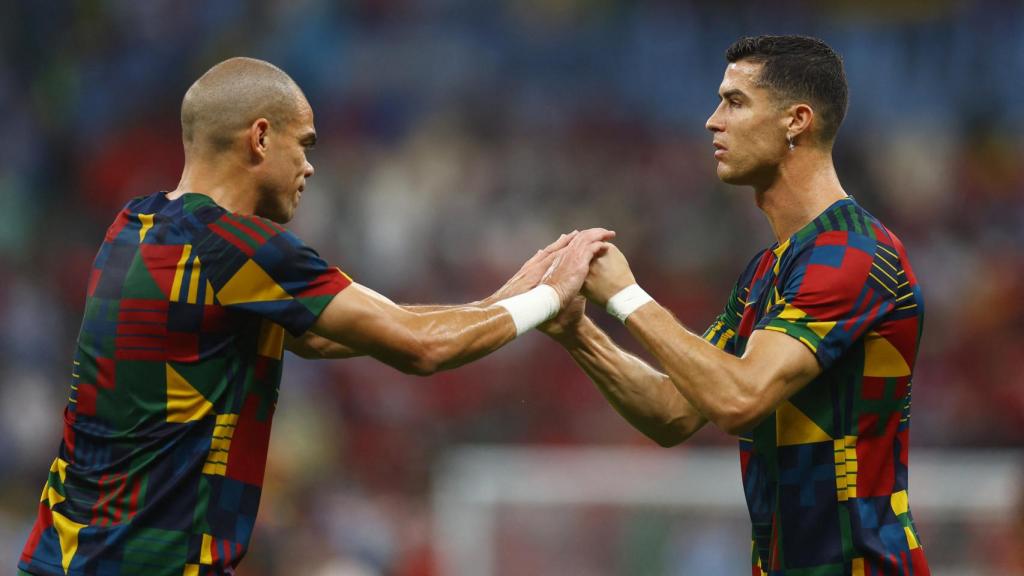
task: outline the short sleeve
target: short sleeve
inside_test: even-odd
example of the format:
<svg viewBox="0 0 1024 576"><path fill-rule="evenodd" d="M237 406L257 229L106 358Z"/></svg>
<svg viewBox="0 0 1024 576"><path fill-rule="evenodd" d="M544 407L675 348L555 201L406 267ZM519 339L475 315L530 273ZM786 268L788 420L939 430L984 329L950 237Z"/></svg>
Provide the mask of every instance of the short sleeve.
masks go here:
<svg viewBox="0 0 1024 576"><path fill-rule="evenodd" d="M734 353L734 337L737 331L743 307L739 294L739 285L733 287L733 289L723 310L703 334L703 338L717 347L730 353Z"/></svg>
<svg viewBox="0 0 1024 576"><path fill-rule="evenodd" d="M225 213L222 217L208 225L210 232L203 251L212 262L206 268L215 292L217 303L227 308L248 311L280 325L297 337L310 328L334 296L350 285L352 280L337 267L331 267L311 248L303 243L297 236L268 220Z"/></svg>
<svg viewBox="0 0 1024 576"><path fill-rule="evenodd" d="M748 264L745 270L738 278L722 311L704 333L703 338L717 347L731 354L735 354L735 338L746 303L746 298L748 291L748 285L759 261L763 255L764 251L757 254Z"/></svg>
<svg viewBox="0 0 1024 576"><path fill-rule="evenodd" d="M869 236L846 231L828 231L799 247L793 254L783 254L778 281L778 299L754 328L782 332L800 341L814 353L823 369L827 369L870 329L895 307L896 282L881 267L877 259L878 243Z"/></svg>

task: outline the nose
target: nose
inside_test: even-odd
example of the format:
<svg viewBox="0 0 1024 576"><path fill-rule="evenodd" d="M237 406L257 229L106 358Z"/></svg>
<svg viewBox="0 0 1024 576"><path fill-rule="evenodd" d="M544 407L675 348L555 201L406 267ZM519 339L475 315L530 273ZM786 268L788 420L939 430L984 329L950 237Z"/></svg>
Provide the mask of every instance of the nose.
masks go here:
<svg viewBox="0 0 1024 576"><path fill-rule="evenodd" d="M311 163L308 160L305 162L304 173L305 178L309 178L312 177L315 171Z"/></svg>
<svg viewBox="0 0 1024 576"><path fill-rule="evenodd" d="M705 125L706 129L714 133L720 132L724 130L724 128L721 121L720 114L722 107L721 102L719 105L707 120Z"/></svg>

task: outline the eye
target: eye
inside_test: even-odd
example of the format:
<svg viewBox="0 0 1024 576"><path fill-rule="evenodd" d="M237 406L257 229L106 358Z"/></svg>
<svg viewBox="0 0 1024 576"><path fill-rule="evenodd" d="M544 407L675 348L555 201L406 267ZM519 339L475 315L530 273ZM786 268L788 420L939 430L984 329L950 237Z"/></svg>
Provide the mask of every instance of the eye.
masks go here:
<svg viewBox="0 0 1024 576"><path fill-rule="evenodd" d="M732 99L731 98L728 102L729 107L732 108L737 108L741 106L741 104L738 100Z"/></svg>

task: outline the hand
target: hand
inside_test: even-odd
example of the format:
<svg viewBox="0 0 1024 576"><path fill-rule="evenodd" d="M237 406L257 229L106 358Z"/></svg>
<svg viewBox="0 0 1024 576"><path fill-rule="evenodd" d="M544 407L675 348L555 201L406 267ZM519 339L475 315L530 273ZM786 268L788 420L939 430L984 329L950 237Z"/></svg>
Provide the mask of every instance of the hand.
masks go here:
<svg viewBox="0 0 1024 576"><path fill-rule="evenodd" d="M538 326L539 330L557 341L567 340L576 334L584 316L586 302L586 298L578 294L554 318Z"/></svg>
<svg viewBox="0 0 1024 576"><path fill-rule="evenodd" d="M570 301L579 291L588 273L591 260L611 245L606 242L615 236L615 232L600 228L592 228L579 233L563 248L555 254L554 260L541 282L550 285L559 296L561 309L566 307Z"/></svg>
<svg viewBox="0 0 1024 576"><path fill-rule="evenodd" d="M480 303L485 306L493 304L500 300L520 294L536 286L544 275L550 268L557 252L567 246L579 232L575 230L567 234L564 234L543 249L539 250L500 288L493 294Z"/></svg>
<svg viewBox="0 0 1024 576"><path fill-rule="evenodd" d="M587 298L603 308L605 308L609 299L624 288L636 282L631 271L627 260L618 248L612 244L604 243L605 249L601 255L593 259L590 265L589 273L582 287L582 292Z"/></svg>

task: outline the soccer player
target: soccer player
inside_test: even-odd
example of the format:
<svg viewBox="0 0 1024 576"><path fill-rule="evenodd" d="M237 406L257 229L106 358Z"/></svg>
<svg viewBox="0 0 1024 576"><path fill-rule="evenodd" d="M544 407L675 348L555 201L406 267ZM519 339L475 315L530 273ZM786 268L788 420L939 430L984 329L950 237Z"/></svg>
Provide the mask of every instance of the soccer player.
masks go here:
<svg viewBox="0 0 1024 576"><path fill-rule="evenodd" d="M189 576L231 574L245 553L256 518L285 348L307 357L344 357L364 353L408 373L422 374L452 368L488 354L551 316L580 289L591 259L614 234L600 228L564 236L534 256L493 296L473 305L421 307L400 306L354 282L280 225L290 221L313 169L305 153L316 141L312 110L298 86L280 69L258 60L237 57L214 66L187 90L181 111L186 166L177 189L130 200L108 230L89 277L85 312L73 363L73 377L62 442L43 491L35 525L20 558L19 574Z"/></svg>
<svg viewBox="0 0 1024 576"><path fill-rule="evenodd" d="M765 214L778 242L755 256L739 276L722 312L702 337L688 330L637 285L626 260L614 247L593 262L583 293L620 319L661 366L663 373L619 348L583 314L583 301L577 300L543 329L565 347L609 401L632 425L665 447L684 441L708 421L739 438L742 479L752 525L752 562L754 575L929 574L908 502L908 445L911 381L923 319L923 299L900 240L845 192L832 165L831 149L847 106L847 85L840 57L821 40L792 36L764 36L739 40L726 51L727 66L719 90L720 103L705 125L712 133L719 178L727 183L753 187L756 204Z"/></svg>

